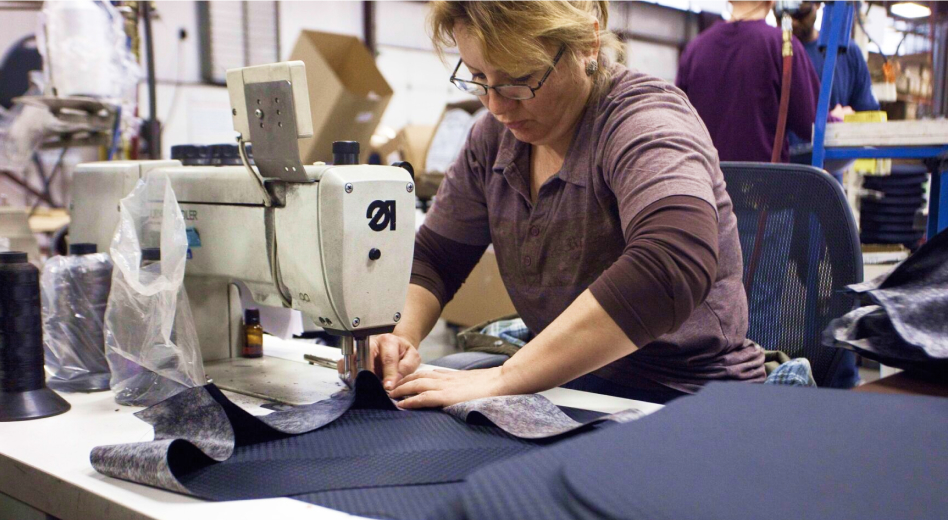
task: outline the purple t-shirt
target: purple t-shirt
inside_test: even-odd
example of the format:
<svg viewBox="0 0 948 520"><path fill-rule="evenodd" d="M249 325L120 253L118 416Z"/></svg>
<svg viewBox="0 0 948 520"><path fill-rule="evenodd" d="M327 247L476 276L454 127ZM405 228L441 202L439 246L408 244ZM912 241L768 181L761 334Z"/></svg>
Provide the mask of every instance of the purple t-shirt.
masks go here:
<svg viewBox="0 0 948 520"><path fill-rule="evenodd" d="M722 161L747 161L770 162L777 125L782 77L782 32L760 20L717 24L701 34L690 43L681 56L676 84L684 91L704 122ZM819 80L802 44L793 37L793 63L787 129L808 142L811 138L819 89ZM789 157L789 144L785 139L780 161L787 162Z"/></svg>

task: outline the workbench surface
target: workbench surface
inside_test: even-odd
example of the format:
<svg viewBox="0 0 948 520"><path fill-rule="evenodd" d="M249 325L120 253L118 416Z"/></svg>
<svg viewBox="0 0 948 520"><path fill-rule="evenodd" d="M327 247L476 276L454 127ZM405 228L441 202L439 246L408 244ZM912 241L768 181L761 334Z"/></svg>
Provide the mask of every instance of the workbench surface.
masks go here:
<svg viewBox="0 0 948 520"><path fill-rule="evenodd" d="M0 423L0 491L62 520L120 520L137 519L204 520L217 518L257 520L264 518L297 519L352 518L347 514L286 498L223 502L209 502L107 477L96 472L89 463L89 454L94 446L152 440L152 427L131 415L142 408L116 405L112 392L93 393L60 393L72 406L71 410L59 416L24 422ZM635 407L647 413L660 409L659 405L558 388L543 394L556 404L611 413ZM303 362L303 353L332 358L339 358L339 349L265 336L265 354ZM338 375L331 369L312 366L314 381L335 381ZM228 395L252 413L266 413L253 398Z"/></svg>

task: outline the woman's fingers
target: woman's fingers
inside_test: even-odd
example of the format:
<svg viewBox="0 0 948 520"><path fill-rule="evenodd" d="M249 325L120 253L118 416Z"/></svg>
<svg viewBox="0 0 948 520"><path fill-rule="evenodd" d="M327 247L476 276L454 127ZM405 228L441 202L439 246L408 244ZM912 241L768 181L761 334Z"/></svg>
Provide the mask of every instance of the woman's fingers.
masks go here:
<svg viewBox="0 0 948 520"><path fill-rule="evenodd" d="M443 392L437 391L428 391L403 400L397 403L397 406L403 409L414 409L439 407L443 406L444 400Z"/></svg>
<svg viewBox="0 0 948 520"><path fill-rule="evenodd" d="M396 384L403 378L415 372L421 363L421 359L419 354L415 348L408 348L401 359L398 364L398 372L399 376L395 383Z"/></svg>
<svg viewBox="0 0 948 520"><path fill-rule="evenodd" d="M399 368L402 350L396 337L389 335L381 337L378 342L379 347L378 354L382 370L381 374L383 385L386 390L391 390L400 377Z"/></svg>
<svg viewBox="0 0 948 520"><path fill-rule="evenodd" d="M396 386L396 388L401 385L421 378L442 379L449 377L452 372L445 372L433 370L426 370L424 371L411 373L400 380Z"/></svg>
<svg viewBox="0 0 948 520"><path fill-rule="evenodd" d="M394 398L398 398L421 394L427 391L443 389L445 382L441 377L416 377L413 374L414 379L407 381L404 378L401 383L394 389L390 393L390 397ZM434 374L429 372L423 374Z"/></svg>

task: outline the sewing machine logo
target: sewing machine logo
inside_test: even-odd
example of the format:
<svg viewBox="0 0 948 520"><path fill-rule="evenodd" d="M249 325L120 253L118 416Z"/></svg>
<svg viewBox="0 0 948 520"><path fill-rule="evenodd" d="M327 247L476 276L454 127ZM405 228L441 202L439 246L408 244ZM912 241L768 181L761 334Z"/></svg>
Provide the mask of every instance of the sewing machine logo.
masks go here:
<svg viewBox="0 0 948 520"><path fill-rule="evenodd" d="M396 230L396 200L390 200L386 201L380 200L374 200L368 207L366 217L369 221L369 227L374 231L378 232L383 231L387 227L392 231Z"/></svg>

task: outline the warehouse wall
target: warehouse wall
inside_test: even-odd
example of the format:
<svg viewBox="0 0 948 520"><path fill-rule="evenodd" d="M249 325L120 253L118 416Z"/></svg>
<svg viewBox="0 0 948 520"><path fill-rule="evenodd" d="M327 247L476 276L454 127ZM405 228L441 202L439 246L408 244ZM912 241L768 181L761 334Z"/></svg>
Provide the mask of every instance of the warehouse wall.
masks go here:
<svg viewBox="0 0 948 520"><path fill-rule="evenodd" d="M4 11L0 16L0 56L4 55L11 46L24 37L35 32L37 23L37 11Z"/></svg>
<svg viewBox="0 0 948 520"><path fill-rule="evenodd" d="M197 6L195 1L159 1L156 5L159 18L153 24L158 95L158 116L165 124L163 148L167 154L171 145L186 142L218 142L231 139L227 94L224 88L204 85L202 81ZM445 103L465 98L446 81L457 55L449 55L445 64L433 54L425 23L428 6L423 2L376 2L377 64L395 92L380 125L392 132L408 124L436 124ZM723 2L681 2L681 11L641 2L613 2L610 27L627 37L627 64L672 81L680 49L696 32L694 17L687 9L719 9ZM363 2L289 2L279 2L279 51L281 59L287 59L301 30L310 29L363 37ZM7 11L0 18L0 52L36 26L37 12ZM145 88L140 93L142 117L148 117Z"/></svg>

